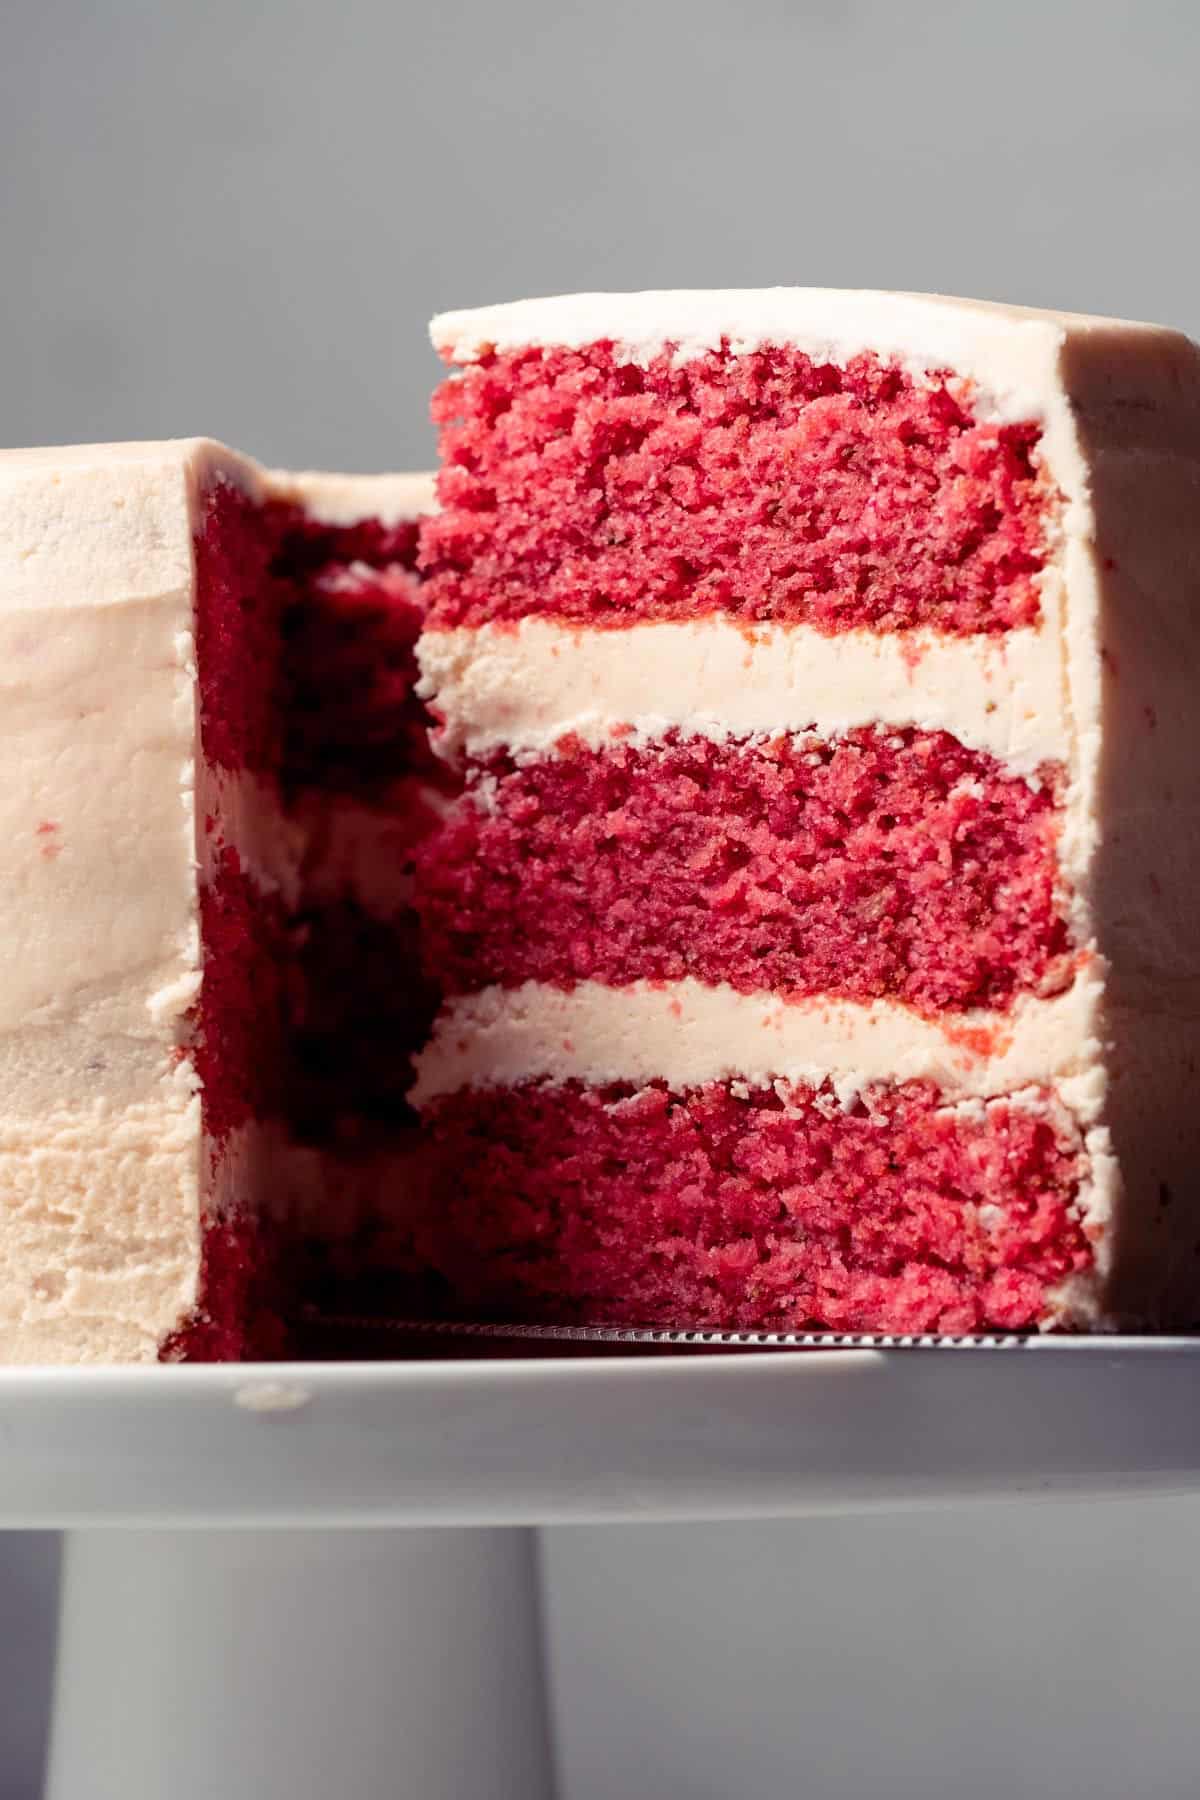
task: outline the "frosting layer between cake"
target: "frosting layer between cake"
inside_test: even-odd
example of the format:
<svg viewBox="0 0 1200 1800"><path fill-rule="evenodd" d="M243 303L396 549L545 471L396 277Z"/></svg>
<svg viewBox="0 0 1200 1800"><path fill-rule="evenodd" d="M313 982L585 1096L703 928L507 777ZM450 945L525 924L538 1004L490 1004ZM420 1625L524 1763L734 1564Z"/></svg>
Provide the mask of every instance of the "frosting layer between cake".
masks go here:
<svg viewBox="0 0 1200 1800"><path fill-rule="evenodd" d="M1068 760L1070 739L1059 636L1052 623L993 638L950 638L926 631L887 635L854 629L833 636L803 625L739 627L717 616L689 623L636 623L621 631L594 632L527 617L514 625L425 631L419 645L423 695L446 721L436 739L443 754L485 758L497 748L519 755L548 755L567 734L595 746L618 734L644 743L674 730L715 740L809 730L826 739L884 720L891 727L949 732L966 746L990 752L1015 772L1034 775L1043 762Z"/></svg>
<svg viewBox="0 0 1200 1800"><path fill-rule="evenodd" d="M932 1081L950 1100L1000 1095L1031 1087L1060 1087L1088 1121L1097 1115L1102 983L1086 972L1065 992L1046 999L1022 995L1006 1013L974 1012L942 1020L920 1017L907 1007L884 1001L792 1000L688 980L617 987L587 981L568 990L534 982L515 989L490 988L446 1002L429 1045L418 1058L415 1104L463 1086L507 1084L544 1079L604 1084L661 1080L676 1091L727 1079L769 1084L775 1078L818 1085L827 1078L848 1097L878 1082Z"/></svg>

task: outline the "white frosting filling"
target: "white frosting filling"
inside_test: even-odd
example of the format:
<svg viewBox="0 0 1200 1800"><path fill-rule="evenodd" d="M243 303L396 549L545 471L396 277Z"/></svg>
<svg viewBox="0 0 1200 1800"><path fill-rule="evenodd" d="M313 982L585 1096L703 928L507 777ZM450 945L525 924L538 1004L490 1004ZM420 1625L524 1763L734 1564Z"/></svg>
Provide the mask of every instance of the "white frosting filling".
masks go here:
<svg viewBox="0 0 1200 1800"><path fill-rule="evenodd" d="M940 636L926 631L887 635L856 629L832 637L805 625L769 625L743 630L719 616L686 623L637 623L624 630L584 630L532 618L511 625L426 632L420 641L421 692L446 723L437 743L445 755L482 757L504 747L519 755L547 755L566 733L600 746L619 730L625 739L650 741L671 730L716 740L810 730L828 738L861 726L880 724L949 732L967 746L996 756L1013 771L1030 775L1046 760L1066 762L1072 749L1062 681L1060 640L1051 623L998 638Z"/></svg>
<svg viewBox="0 0 1200 1800"><path fill-rule="evenodd" d="M950 371L976 384L990 414L1012 420L1040 417L1065 331L1112 330L1114 321L936 296L873 291L781 287L755 290L686 290L558 296L440 314L431 322L431 341L444 356L462 365L489 353L533 346L577 347L612 341L622 359L644 365L671 343L679 363L728 344L735 355L774 345L794 346L818 361L842 365L865 351L896 362L918 380L931 371ZM1148 332L1153 328L1130 325L1127 330Z"/></svg>
<svg viewBox="0 0 1200 1800"><path fill-rule="evenodd" d="M413 1098L420 1105L463 1086L508 1084L537 1079L593 1083L665 1081L676 1090L727 1079L762 1085L777 1079L816 1084L829 1078L846 1100L873 1082L932 1081L952 1100L988 1097L1036 1086L1054 1086L1067 1097L1081 1123L1095 1118L1101 1097L1094 1075L1102 1054L1099 1019L1102 985L1097 974L1083 972L1068 991L1046 999L1022 996L1008 1013L980 1012L931 1020L894 1001L863 1003L823 998L794 1001L686 981L615 988L587 981L568 991L531 982L510 991L496 987L449 1001L421 1058Z"/></svg>

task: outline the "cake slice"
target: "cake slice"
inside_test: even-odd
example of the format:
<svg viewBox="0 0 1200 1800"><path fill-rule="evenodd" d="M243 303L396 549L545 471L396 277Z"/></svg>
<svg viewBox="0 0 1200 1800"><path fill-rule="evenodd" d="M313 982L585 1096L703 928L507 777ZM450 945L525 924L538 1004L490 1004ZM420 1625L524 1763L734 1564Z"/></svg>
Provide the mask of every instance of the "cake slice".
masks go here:
<svg viewBox="0 0 1200 1800"><path fill-rule="evenodd" d="M5 1016L0 1045L0 1358L10 1361L83 1361L272 1354L286 1343L285 1309L312 1243L322 1255L380 1232L379 1184L326 1178L349 1155L404 1159L412 1121L402 1095L428 1008L414 974L408 882L427 791L425 733L412 692L417 621L416 516L430 498L426 478L275 475L213 443L187 442L8 452L0 456L0 616L8 869L0 953ZM341 988L362 993L369 963L373 1008L388 1024L391 1088L384 1094L346 1080L360 1053L342 1042Z"/></svg>
<svg viewBox="0 0 1200 1800"><path fill-rule="evenodd" d="M439 1162L413 1241L459 1312L655 1326L941 1332L1193 1322L1200 1308L1200 949L1195 697L1200 658L1200 352L1177 334L1147 326L919 296L785 290L573 296L441 316L432 339L453 370L434 404L441 427L440 505L420 529L426 617L418 654L441 749L467 784L418 856L426 966L446 996L414 1090Z"/></svg>

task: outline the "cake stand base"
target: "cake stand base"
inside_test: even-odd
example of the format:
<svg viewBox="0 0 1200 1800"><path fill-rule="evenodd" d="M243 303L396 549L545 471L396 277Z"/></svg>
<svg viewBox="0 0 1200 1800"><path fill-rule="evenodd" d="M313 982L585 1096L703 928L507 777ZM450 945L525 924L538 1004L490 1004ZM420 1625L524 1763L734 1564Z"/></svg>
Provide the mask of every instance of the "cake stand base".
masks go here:
<svg viewBox="0 0 1200 1800"><path fill-rule="evenodd" d="M525 1529L426 1530L74 1531L67 1538L47 1800L329 1800L339 1794L369 1800L551 1799L553 1787L540 1649L534 1533Z"/></svg>
<svg viewBox="0 0 1200 1800"><path fill-rule="evenodd" d="M49 1800L507 1800L546 1800L552 1790L530 1527L580 1522L771 1518L956 1504L976 1498L1200 1493L1200 1340L1048 1339L997 1350L832 1350L693 1356L0 1371L0 1525L69 1531Z"/></svg>

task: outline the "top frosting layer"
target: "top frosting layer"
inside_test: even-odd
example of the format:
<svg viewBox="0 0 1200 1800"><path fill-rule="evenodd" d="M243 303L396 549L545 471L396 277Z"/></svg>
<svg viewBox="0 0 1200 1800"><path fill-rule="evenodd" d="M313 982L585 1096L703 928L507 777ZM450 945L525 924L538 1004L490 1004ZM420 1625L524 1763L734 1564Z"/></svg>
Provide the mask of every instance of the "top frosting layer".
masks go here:
<svg viewBox="0 0 1200 1800"><path fill-rule="evenodd" d="M488 353L541 345L579 348L595 342L612 342L629 362L646 363L670 344L681 361L727 345L737 354L771 345L793 345L815 359L840 364L868 350L900 364L910 375L951 368L987 391L997 415L1018 420L1036 414L1044 397L1044 383L1068 334L1117 334L1180 341L1179 334L1150 325L939 296L864 290L777 287L739 290L676 290L558 296L444 313L432 320L431 335L435 347L451 361L470 364Z"/></svg>
<svg viewBox="0 0 1200 1800"><path fill-rule="evenodd" d="M191 542L187 522L189 444L131 444L0 453L0 611L94 608L184 597L191 577Z"/></svg>
<svg viewBox="0 0 1200 1800"><path fill-rule="evenodd" d="M192 578L192 537L198 522L197 495L217 479L240 486L254 502L279 501L301 507L311 522L339 528L372 519L385 526L416 520L434 507L433 474L350 475L270 470L214 441L205 439L174 440L0 450L0 611L80 605L91 607L184 595Z"/></svg>
<svg viewBox="0 0 1200 1800"><path fill-rule="evenodd" d="M433 510L436 504L433 473L388 473L377 475L350 475L315 471L297 472L273 470L264 472L264 480L272 498L301 506L310 523L336 527L352 526L371 519L386 527L414 520Z"/></svg>

